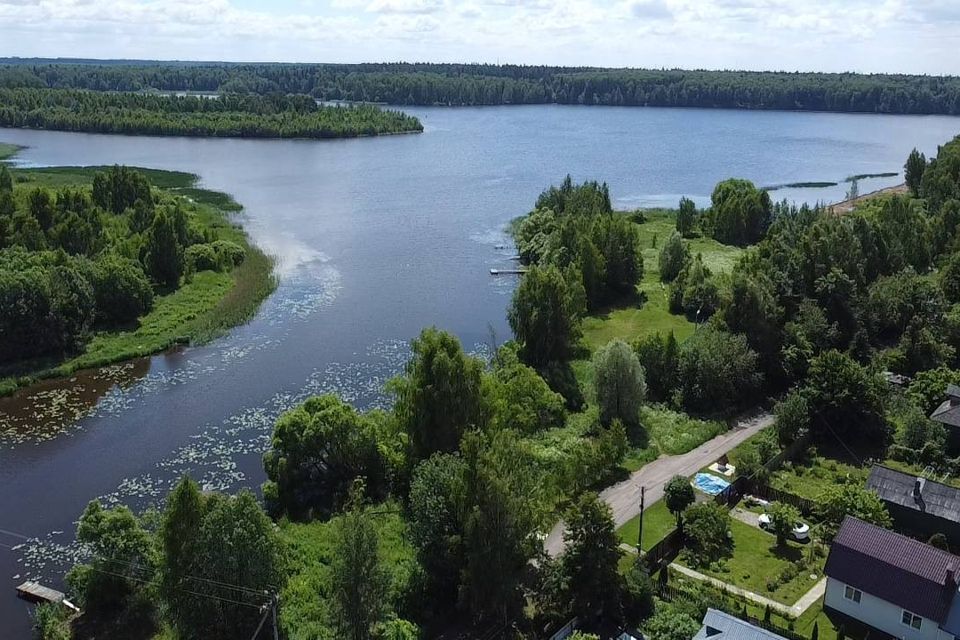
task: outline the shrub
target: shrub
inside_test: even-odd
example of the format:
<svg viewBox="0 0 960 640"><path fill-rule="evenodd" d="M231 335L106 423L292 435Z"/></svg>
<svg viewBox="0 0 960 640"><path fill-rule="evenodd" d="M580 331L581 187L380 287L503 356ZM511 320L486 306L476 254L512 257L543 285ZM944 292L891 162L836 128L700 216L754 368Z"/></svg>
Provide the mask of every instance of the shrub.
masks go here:
<svg viewBox="0 0 960 640"><path fill-rule="evenodd" d="M140 265L136 262L116 255L110 255L101 258L94 262L90 274L96 302L96 316L98 321L108 324L117 324L129 322L149 311L153 304L154 295L148 279Z"/></svg>
<svg viewBox="0 0 960 640"><path fill-rule="evenodd" d="M189 246L185 251L185 259L187 272L214 271L218 271L220 267L220 262L216 252L211 244L197 244Z"/></svg>
<svg viewBox="0 0 960 640"><path fill-rule="evenodd" d="M224 240L218 240L211 244L222 268L228 269L238 266L243 263L246 257L246 252L243 247L233 242Z"/></svg>

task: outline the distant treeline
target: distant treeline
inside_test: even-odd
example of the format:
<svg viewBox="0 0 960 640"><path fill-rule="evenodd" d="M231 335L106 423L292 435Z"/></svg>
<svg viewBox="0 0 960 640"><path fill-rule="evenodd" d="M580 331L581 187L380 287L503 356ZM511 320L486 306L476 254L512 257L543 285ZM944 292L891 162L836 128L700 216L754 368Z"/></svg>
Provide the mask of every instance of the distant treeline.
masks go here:
<svg viewBox="0 0 960 640"><path fill-rule="evenodd" d="M334 138L416 131L422 131L422 126L416 118L396 111L383 110L373 106L321 107L309 96L266 95L223 95L216 99L191 96L174 96L138 93L96 92L84 90L18 87L0 89L0 126L104 133L269 138Z"/></svg>
<svg viewBox="0 0 960 640"><path fill-rule="evenodd" d="M275 92L305 94L319 99L376 102L400 105L437 105L566 104L802 110L907 114L960 114L960 77L725 71L645 70L470 64L242 64L212 63L192 65L158 62L99 64L19 62L0 66L0 87L81 88L102 91L130 91L155 90L270 94Z"/></svg>

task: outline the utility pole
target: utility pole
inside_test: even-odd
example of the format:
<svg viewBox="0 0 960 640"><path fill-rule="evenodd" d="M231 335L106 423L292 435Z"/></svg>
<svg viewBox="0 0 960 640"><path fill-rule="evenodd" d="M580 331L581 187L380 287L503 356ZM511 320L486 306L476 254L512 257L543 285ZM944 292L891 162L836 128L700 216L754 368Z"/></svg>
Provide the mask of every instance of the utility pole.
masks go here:
<svg viewBox="0 0 960 640"><path fill-rule="evenodd" d="M274 592L272 599L272 616L273 632L274 640L279 640L278 628L277 611L279 599L279 595L278 592Z"/></svg>
<svg viewBox="0 0 960 640"><path fill-rule="evenodd" d="M641 486L640 511L639 516L638 539L637 545L638 555L642 554L642 539L643 523L645 503L645 486Z"/></svg>

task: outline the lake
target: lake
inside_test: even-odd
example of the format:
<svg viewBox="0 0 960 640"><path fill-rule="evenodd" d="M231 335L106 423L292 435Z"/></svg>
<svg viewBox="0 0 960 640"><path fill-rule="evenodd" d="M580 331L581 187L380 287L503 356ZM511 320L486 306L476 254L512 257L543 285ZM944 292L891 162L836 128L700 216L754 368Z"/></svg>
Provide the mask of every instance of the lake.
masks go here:
<svg viewBox="0 0 960 640"><path fill-rule="evenodd" d="M386 406L380 386L404 365L408 340L429 324L457 333L468 350L482 355L510 336L504 313L516 280L489 276L489 268L509 266L512 249L503 229L511 219L528 211L542 189L564 178L607 180L617 207L674 206L683 194L705 204L716 181L741 176L762 185L817 181L841 182L850 175L899 171L914 145L929 155L960 131L960 118L678 109L533 106L408 110L423 119L424 134L335 141L280 141L133 137L0 129L0 141L28 146L15 159L24 166L122 164L197 172L204 187L229 192L247 208L240 218L256 242L276 257L281 284L251 323L210 344L80 375L66 383L47 383L0 404L0 637L27 637L29 606L13 597L13 587L29 577L59 586L62 571L77 554L72 541L76 518L93 497L140 508L161 498L182 473L189 473L210 489L256 488L264 481L260 460L276 415L312 394L333 390L363 407ZM831 188L775 190L773 197L813 202L841 200L849 184ZM900 177L860 182L861 193L901 182Z"/></svg>

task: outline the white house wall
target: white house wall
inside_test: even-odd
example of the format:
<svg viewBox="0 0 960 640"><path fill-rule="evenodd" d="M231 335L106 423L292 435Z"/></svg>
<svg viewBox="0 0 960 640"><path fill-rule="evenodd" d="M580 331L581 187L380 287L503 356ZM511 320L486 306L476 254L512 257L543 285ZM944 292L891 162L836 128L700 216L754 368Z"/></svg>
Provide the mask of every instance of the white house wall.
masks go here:
<svg viewBox="0 0 960 640"><path fill-rule="evenodd" d="M953 640L953 636L940 630L936 621L924 618L921 629L917 630L902 623L902 608L898 606L864 592L859 603L844 598L845 584L828 576L824 601L825 605L895 637L905 640Z"/></svg>

